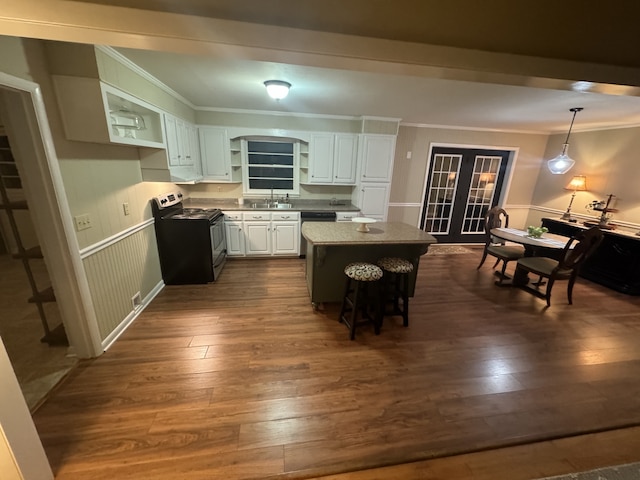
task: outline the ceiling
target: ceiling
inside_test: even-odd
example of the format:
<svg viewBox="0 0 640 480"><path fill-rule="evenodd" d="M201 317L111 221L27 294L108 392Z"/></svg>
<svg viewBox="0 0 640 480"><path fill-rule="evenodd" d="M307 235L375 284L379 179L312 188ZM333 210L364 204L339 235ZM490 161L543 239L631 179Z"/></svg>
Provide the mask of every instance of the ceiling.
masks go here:
<svg viewBox="0 0 640 480"><path fill-rule="evenodd" d="M298 63L282 63L122 48L117 48L118 52L161 81L196 107L346 116L369 116L399 118L402 123L451 127L529 132L566 132L571 120L570 107L583 107L575 122L575 131L621 126L640 125L640 98L635 87L628 96L576 91L566 88L531 88L522 78L512 82L471 81L424 75L370 72L359 69L320 68ZM639 51L626 46L638 44L640 30L630 24L636 18L627 3L614 0L594 13L580 0L540 0L528 6L509 0L488 0L489 4L472 0L399 0L392 2L381 0L311 0L304 2L289 0L253 2L248 0L184 0L177 2L162 0L84 0L89 2L184 14L196 24L198 16L407 42L414 42L572 62L585 62L630 70L640 69ZM285 80L293 84L289 97L276 103L267 96L263 84L268 78Z"/></svg>

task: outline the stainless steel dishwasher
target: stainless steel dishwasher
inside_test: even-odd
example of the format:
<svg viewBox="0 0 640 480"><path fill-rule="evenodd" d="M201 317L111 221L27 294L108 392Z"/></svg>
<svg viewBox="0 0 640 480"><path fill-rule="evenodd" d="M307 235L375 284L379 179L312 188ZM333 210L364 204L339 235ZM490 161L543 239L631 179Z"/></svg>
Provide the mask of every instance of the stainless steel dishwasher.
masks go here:
<svg viewBox="0 0 640 480"><path fill-rule="evenodd" d="M336 211L301 211L301 231L303 222L336 222ZM304 237L301 232L300 247L300 258L306 258L307 243Z"/></svg>

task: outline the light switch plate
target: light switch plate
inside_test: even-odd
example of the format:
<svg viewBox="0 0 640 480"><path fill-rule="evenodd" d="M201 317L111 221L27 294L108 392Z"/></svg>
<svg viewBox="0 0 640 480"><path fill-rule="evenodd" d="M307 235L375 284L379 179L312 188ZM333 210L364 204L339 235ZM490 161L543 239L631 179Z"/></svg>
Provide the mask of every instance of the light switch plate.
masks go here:
<svg viewBox="0 0 640 480"><path fill-rule="evenodd" d="M75 226L77 231L81 231L92 227L91 220L89 214L80 214L82 215L75 216L74 219Z"/></svg>

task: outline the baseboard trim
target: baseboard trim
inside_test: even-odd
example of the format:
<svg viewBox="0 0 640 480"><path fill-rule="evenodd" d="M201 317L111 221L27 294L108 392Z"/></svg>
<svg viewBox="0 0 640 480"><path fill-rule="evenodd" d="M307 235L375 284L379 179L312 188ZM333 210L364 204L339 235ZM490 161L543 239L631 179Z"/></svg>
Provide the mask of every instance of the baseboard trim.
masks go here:
<svg viewBox="0 0 640 480"><path fill-rule="evenodd" d="M163 281L160 281L144 298L138 308L130 312L125 318L102 342L103 352L109 349L115 342L126 330L144 310L161 291L165 285Z"/></svg>

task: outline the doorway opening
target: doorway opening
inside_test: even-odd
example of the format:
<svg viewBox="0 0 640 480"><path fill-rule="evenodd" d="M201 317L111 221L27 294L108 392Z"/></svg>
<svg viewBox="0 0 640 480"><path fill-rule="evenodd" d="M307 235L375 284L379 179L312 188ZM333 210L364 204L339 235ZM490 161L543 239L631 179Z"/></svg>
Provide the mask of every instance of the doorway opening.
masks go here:
<svg viewBox="0 0 640 480"><path fill-rule="evenodd" d="M457 146L440 146L432 148L428 170L420 224L420 228L436 237L439 243L482 243L484 239L484 216L487 210L499 203L504 194L505 176L511 161L513 151L478 148L464 148Z"/></svg>

